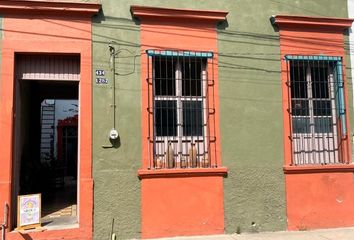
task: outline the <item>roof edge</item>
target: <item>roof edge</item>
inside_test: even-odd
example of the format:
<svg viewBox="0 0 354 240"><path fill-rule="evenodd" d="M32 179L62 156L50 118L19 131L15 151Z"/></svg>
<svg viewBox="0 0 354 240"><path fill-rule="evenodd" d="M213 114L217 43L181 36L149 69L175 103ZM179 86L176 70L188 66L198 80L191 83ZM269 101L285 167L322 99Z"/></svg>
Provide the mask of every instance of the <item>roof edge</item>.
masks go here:
<svg viewBox="0 0 354 240"><path fill-rule="evenodd" d="M343 18L321 17L299 16L295 15L274 15L276 16L272 16L272 22L279 27L288 26L304 26L321 27L332 28L341 30L346 29L351 27L354 20L354 19L347 18Z"/></svg>
<svg viewBox="0 0 354 240"><path fill-rule="evenodd" d="M81 2L56 1L32 0L2 0L0 3L0 14L26 14L60 15L80 16L85 17L91 17L99 11L101 7L101 4L97 2L93 3Z"/></svg>
<svg viewBox="0 0 354 240"><path fill-rule="evenodd" d="M130 9L133 16L134 17L144 20L145 19L157 18L172 19L187 19L190 21L207 21L218 22L226 20L226 15L229 13L225 11L202 10L184 9L172 8L150 7L148 6L132 5Z"/></svg>

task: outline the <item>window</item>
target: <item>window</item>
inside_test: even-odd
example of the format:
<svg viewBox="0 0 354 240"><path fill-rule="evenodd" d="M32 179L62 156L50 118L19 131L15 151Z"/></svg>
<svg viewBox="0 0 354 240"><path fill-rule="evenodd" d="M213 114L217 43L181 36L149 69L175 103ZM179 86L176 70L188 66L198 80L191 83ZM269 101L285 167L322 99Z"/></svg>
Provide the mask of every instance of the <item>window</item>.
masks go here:
<svg viewBox="0 0 354 240"><path fill-rule="evenodd" d="M290 123L292 127L291 132L291 137L293 154L292 158L294 165L322 164L336 164L344 162L341 149L342 145L342 141L346 136L346 129L344 99L343 86L341 57L298 56L286 56L287 63L289 95L289 109Z"/></svg>
<svg viewBox="0 0 354 240"><path fill-rule="evenodd" d="M149 129L149 142L152 153L151 168L187 168L210 167L210 144L214 141L208 124L213 113L212 107L209 106L209 92L213 87L212 81L208 80L208 64L212 65L212 60L213 54L209 52L173 51L165 50L167 51L148 50L147 52L149 61L148 68L149 73L148 84L151 85L149 95L149 118L151 129Z"/></svg>

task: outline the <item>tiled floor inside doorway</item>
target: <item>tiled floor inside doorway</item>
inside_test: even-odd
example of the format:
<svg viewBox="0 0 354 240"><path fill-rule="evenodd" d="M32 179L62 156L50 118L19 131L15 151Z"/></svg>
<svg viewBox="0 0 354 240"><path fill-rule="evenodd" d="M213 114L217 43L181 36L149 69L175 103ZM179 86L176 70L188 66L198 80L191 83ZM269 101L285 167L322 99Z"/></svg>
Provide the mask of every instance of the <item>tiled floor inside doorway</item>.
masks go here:
<svg viewBox="0 0 354 240"><path fill-rule="evenodd" d="M42 226L46 228L54 228L66 226L73 226L77 225L77 211L76 192L77 194L76 184L70 184L66 183L63 189L56 190L55 194L52 196L51 200L43 203L42 206Z"/></svg>

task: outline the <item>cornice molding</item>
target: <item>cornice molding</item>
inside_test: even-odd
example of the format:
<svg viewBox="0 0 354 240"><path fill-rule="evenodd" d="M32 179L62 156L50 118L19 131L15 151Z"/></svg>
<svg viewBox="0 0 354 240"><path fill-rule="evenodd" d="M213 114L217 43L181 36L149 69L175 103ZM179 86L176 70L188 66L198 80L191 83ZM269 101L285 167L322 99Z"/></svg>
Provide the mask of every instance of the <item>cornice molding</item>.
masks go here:
<svg viewBox="0 0 354 240"><path fill-rule="evenodd" d="M0 0L0 14L29 14L47 15L72 16L91 17L98 12L101 7L101 3L76 2L72 1L70 2L66 1L62 1L26 0Z"/></svg>
<svg viewBox="0 0 354 240"><path fill-rule="evenodd" d="M226 15L229 13L225 11L197 10L185 9L163 8L133 5L132 4L131 9L132 16L141 19L139 20L158 19L180 20L195 21L204 21L216 23L222 21L226 20Z"/></svg>
<svg viewBox="0 0 354 240"><path fill-rule="evenodd" d="M277 15L272 17L272 21L275 25L279 27L290 26L309 27L316 28L316 27L321 28L328 28L342 30L346 29L351 27L354 20L354 19L345 18L341 18L319 17L299 16L283 15Z"/></svg>

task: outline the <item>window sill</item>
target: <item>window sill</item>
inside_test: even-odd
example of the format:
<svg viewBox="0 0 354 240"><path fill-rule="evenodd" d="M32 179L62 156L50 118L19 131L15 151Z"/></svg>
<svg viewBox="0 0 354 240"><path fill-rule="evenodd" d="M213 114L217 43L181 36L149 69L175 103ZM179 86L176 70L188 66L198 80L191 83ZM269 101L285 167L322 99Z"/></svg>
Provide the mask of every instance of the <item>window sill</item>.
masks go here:
<svg viewBox="0 0 354 240"><path fill-rule="evenodd" d="M284 166L283 169L285 174L297 174L316 173L321 173L350 172L354 172L354 164L340 164L336 165L326 165L298 166Z"/></svg>
<svg viewBox="0 0 354 240"><path fill-rule="evenodd" d="M225 167L218 167L216 168L205 168L183 169L154 169L150 170L146 169L142 169L138 170L138 175L139 179L152 178L156 178L177 177L189 177L210 176L226 176L229 170Z"/></svg>

